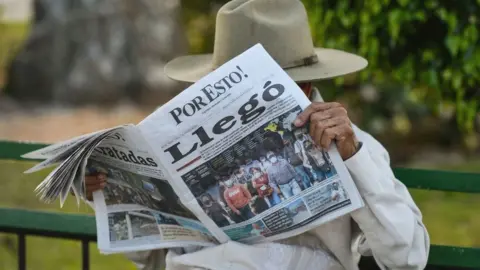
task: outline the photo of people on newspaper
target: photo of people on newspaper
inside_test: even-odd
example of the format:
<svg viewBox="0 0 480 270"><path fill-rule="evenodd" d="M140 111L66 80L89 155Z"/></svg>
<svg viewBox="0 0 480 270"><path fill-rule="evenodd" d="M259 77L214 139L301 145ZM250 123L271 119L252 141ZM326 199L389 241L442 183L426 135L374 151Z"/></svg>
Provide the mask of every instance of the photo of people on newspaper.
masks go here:
<svg viewBox="0 0 480 270"><path fill-rule="evenodd" d="M125 240L129 239L128 227L127 223L126 214L125 212L117 212L115 213L110 213L108 216L109 225L110 237L110 241L113 242Z"/></svg>
<svg viewBox="0 0 480 270"><path fill-rule="evenodd" d="M151 212L147 211L133 211L128 213L130 217L133 238L137 238L155 235L156 236L160 234L159 228L155 219Z"/></svg>
<svg viewBox="0 0 480 270"><path fill-rule="evenodd" d="M199 240L215 242L216 241L208 230L199 222L191 220L185 219L175 216L171 216L158 212L154 212L153 215L160 229L160 233L163 239L170 240Z"/></svg>
<svg viewBox="0 0 480 270"><path fill-rule="evenodd" d="M187 241L214 242L216 241L204 226L199 222L181 218L177 222L177 217L164 214L160 212L144 210L136 210L132 211L125 211L113 212L108 214L110 238L111 247L121 247L127 245L133 241L137 244L148 244L155 241ZM183 222L189 223L189 226L182 226Z"/></svg>
<svg viewBox="0 0 480 270"><path fill-rule="evenodd" d="M191 213L182 203L170 185L165 181L137 174L110 166L94 160L89 160L87 168L90 172L101 172L107 175L107 185L103 191L106 205L118 205L131 204L146 207L150 209L197 220L196 216Z"/></svg>
<svg viewBox="0 0 480 270"><path fill-rule="evenodd" d="M111 250L120 250L130 245L135 245L147 248L157 245L159 247L168 242L191 244L207 245L216 241L208 230L180 201L178 197L168 182L128 171L93 160L89 160L87 166L88 173L101 173L106 175L106 185L103 191L103 199L108 215L110 236L108 245Z"/></svg>
<svg viewBox="0 0 480 270"><path fill-rule="evenodd" d="M284 210L287 216L291 217L295 224L311 218L314 214L308 209L308 203L297 199L296 204L292 204L294 199L308 194L321 192L330 194L330 190L319 189L336 179L337 173L327 152L316 146L308 132L308 127L297 128L292 125L292 121L301 111L300 107L296 107L266 123L215 157L185 174L182 177L204 211L219 227L227 227L231 232L230 227L260 216L267 216L279 209ZM268 221L257 223L256 227L264 228L272 232L280 228L270 228ZM344 196L339 202L347 201L349 196ZM234 234L239 234L237 229Z"/></svg>
<svg viewBox="0 0 480 270"><path fill-rule="evenodd" d="M265 224L262 220L259 220L243 226L233 227L229 229L226 229L225 232L232 240L236 241L240 241L240 240L256 238L267 236L267 235L272 232L267 228Z"/></svg>
<svg viewBox="0 0 480 270"><path fill-rule="evenodd" d="M288 212L290 218L292 218L292 222L294 223L298 223L304 220L310 216L310 214L307 207L302 199L297 199L297 200L288 205L286 208Z"/></svg>

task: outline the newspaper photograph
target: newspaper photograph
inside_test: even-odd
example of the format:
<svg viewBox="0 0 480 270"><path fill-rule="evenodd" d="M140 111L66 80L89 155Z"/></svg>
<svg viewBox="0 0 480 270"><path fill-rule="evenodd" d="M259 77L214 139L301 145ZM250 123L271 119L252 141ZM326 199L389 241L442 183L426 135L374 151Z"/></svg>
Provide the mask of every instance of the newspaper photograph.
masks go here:
<svg viewBox="0 0 480 270"><path fill-rule="evenodd" d="M279 239L301 233L332 219L362 207L363 203L353 182L335 147L325 151L316 146L309 134L309 126L298 128L292 124L296 116L311 103L299 88L265 51L261 45L256 45L202 79L156 111L138 125L142 133L166 168L171 178L170 182L181 199L221 242L232 240L250 243Z"/></svg>
<svg viewBox="0 0 480 270"><path fill-rule="evenodd" d="M209 232L180 200L167 181L143 175L112 166L97 160L90 159L87 166L87 174L96 173L104 173L107 177L106 185L102 192L94 195L94 201L98 231L108 231L108 233L98 235L98 243L100 251L107 253L125 252L131 250L146 250L154 248L171 247L182 247L188 245L195 245L206 246L213 245L216 241Z"/></svg>
<svg viewBox="0 0 480 270"><path fill-rule="evenodd" d="M263 125L213 158L181 176L183 180L195 197L203 210L232 240L247 240L259 233L264 237L267 237L298 228L316 220L334 210L351 205L352 203L341 181L328 153L315 146L306 128L293 128L290 121L302 110L297 106Z"/></svg>

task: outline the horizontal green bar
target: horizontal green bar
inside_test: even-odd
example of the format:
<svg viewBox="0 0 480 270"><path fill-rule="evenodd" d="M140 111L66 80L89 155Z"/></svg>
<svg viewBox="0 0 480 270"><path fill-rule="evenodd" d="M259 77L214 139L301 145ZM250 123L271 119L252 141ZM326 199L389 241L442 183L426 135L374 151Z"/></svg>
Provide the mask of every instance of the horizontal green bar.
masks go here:
<svg viewBox="0 0 480 270"><path fill-rule="evenodd" d="M401 180L406 186L410 188L431 190L448 191L468 193L480 193L480 174L478 173L455 172L449 171L429 170L401 168L395 168L394 172L397 178Z"/></svg>
<svg viewBox="0 0 480 270"><path fill-rule="evenodd" d="M394 168L394 172L397 178L401 180L407 187L411 188L431 190L450 191L469 193L480 193L480 174L476 173L470 173L446 171L399 168ZM6 141L0 141L0 159L26 160L19 156L46 146L46 144Z"/></svg>
<svg viewBox="0 0 480 270"><path fill-rule="evenodd" d="M4 208L0 208L0 231L15 232L25 232L40 235L56 233L58 235L70 235L71 238L88 238L95 239L96 233L95 218L92 216L57 213ZM463 248L457 247L432 245L430 250L429 265L466 267L469 268L480 269L480 248Z"/></svg>
<svg viewBox="0 0 480 270"><path fill-rule="evenodd" d="M96 231L95 216L68 214L53 212L34 211L28 210L18 209L0 208L0 231L22 231L30 234L45 235L43 234L49 235L68 236L68 238L96 238Z"/></svg>
<svg viewBox="0 0 480 270"><path fill-rule="evenodd" d="M24 160L28 160L26 159L21 158L21 156L29 152L37 150L44 147L48 146L48 144L47 144L24 142L4 141L0 141L0 159Z"/></svg>
<svg viewBox="0 0 480 270"><path fill-rule="evenodd" d="M461 267L475 269L480 269L480 248L469 248L446 246L432 245L430 251L428 263L430 265L444 266L451 267Z"/></svg>

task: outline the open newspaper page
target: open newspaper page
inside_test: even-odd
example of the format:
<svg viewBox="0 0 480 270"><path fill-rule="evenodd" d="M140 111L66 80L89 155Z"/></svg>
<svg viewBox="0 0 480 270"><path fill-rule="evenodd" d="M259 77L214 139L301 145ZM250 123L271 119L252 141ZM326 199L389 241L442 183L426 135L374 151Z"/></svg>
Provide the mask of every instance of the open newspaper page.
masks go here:
<svg viewBox="0 0 480 270"><path fill-rule="evenodd" d="M106 188L94 194L94 202L97 226L99 250L104 253L112 253L153 249L192 246L205 246L214 245L216 241L209 232L189 209L184 206L166 179L166 175L160 163L142 137L136 126L132 128L126 128L116 132L101 142L93 151L86 165L86 170L78 175L101 173L107 174Z"/></svg>
<svg viewBox="0 0 480 270"><path fill-rule="evenodd" d="M68 140L53 144L37 150L30 152L26 154L22 155L22 158L31 159L46 159L61 155L61 154L73 149L77 147L91 138L97 136L102 133L107 132L111 130L119 128L118 126L113 128L107 129L75 137Z"/></svg>
<svg viewBox="0 0 480 270"><path fill-rule="evenodd" d="M23 155L27 158L40 159L45 159L28 170L24 173L31 173L53 166L57 166L37 187L35 191L39 195L41 200L48 203L55 201L60 196L60 204L63 204L68 193L72 188L75 195L79 194L78 190L74 188L80 184L75 182L75 179L79 179L82 181L84 179L75 177L77 171L84 158L104 139L111 135L117 130L124 128L126 126L120 126L94 133L85 135L63 142L58 143L36 151ZM135 128L135 125L130 125L130 128Z"/></svg>
<svg viewBox="0 0 480 270"><path fill-rule="evenodd" d="M308 134L308 126L296 129L292 124L295 117L311 103L301 90L267 53L261 45L257 45L214 71L184 91L139 124L140 130L171 177L170 182L183 203L188 207L220 242L232 240L248 243L255 243L276 240L296 235L363 206L363 202L344 164L335 147L326 152L316 146Z"/></svg>

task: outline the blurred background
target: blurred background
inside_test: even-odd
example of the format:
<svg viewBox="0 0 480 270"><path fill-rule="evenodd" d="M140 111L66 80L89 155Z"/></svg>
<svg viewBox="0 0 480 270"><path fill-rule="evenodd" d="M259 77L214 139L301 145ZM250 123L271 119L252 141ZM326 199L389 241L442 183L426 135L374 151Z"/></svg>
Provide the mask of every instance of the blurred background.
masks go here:
<svg viewBox="0 0 480 270"><path fill-rule="evenodd" d="M54 142L74 136L123 123L136 123L186 87L170 80L163 73L163 66L179 54L212 52L216 11L226 0L0 0L0 139ZM336 100L345 104L353 121L381 141L389 151L394 166L480 172L480 0L451 1L445 0L357 0L304 0L316 45L346 50L364 56L371 63L365 71L335 80L317 83L325 100ZM480 196L442 192L412 191L412 195L422 210L433 244L480 247ZM92 214L86 205L79 207L70 200L62 210L57 204L47 205L40 203L32 191L48 172L25 176L21 173L32 164L25 162L0 161L0 206ZM80 244L73 241L28 237L27 261L29 269L78 269L80 265ZM135 269L122 255L101 256L91 243L92 269ZM0 269L16 269L16 242L13 235L0 234Z"/></svg>

